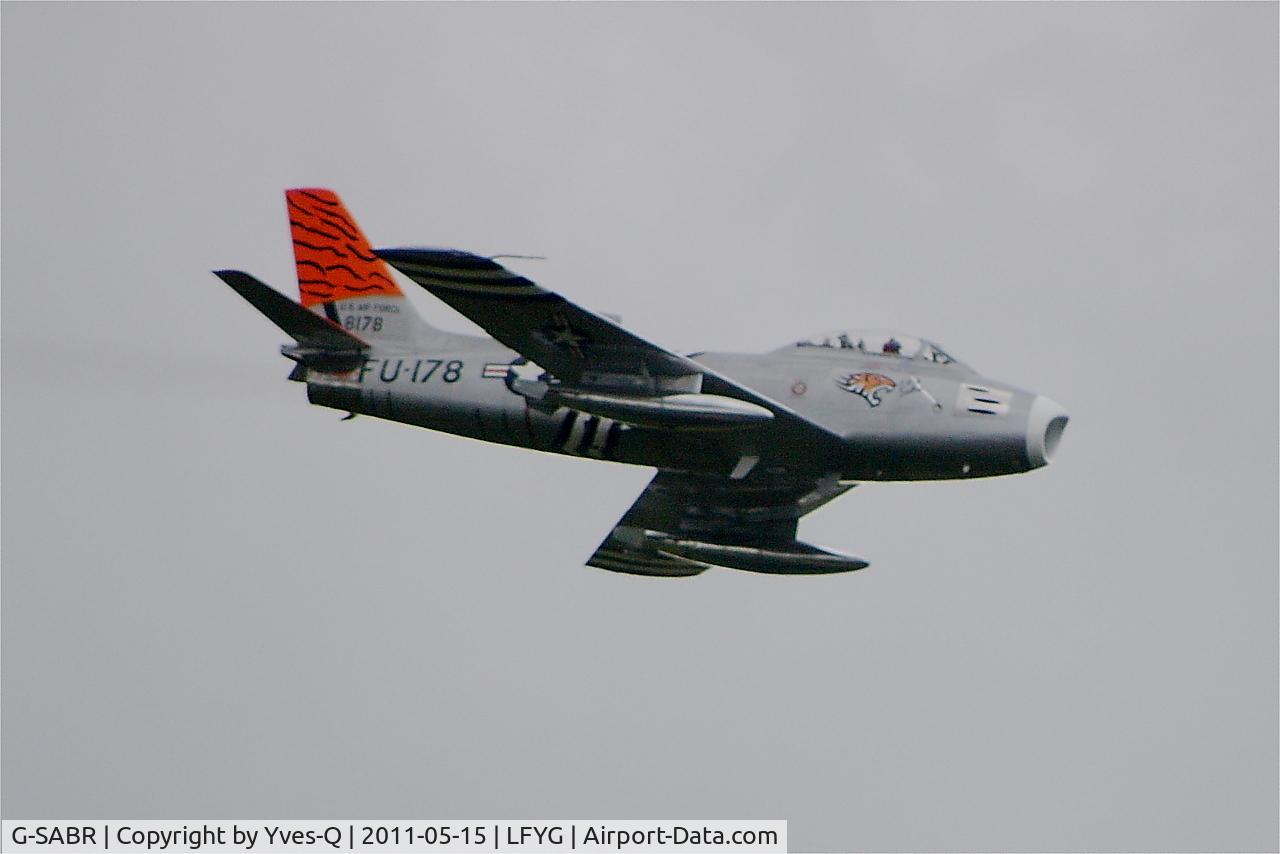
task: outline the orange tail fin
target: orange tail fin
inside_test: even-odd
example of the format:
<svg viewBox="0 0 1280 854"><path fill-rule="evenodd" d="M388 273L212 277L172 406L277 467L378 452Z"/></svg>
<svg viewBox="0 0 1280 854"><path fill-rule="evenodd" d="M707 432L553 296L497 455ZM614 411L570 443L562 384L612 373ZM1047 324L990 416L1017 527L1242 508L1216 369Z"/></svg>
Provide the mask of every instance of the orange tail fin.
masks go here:
<svg viewBox="0 0 1280 854"><path fill-rule="evenodd" d="M337 195L329 189L301 188L285 191L299 285L301 303L307 307L354 298L374 296L403 297L383 261L373 254L370 244Z"/></svg>

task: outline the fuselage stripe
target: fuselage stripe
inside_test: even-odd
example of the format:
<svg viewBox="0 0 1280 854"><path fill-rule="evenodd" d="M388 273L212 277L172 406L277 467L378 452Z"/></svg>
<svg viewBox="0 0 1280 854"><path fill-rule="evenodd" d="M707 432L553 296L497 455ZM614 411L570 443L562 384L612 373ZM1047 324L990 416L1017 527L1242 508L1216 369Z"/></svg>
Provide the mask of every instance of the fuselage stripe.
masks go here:
<svg viewBox="0 0 1280 854"><path fill-rule="evenodd" d="M567 410L565 416L558 426L556 435L553 442L554 447L563 447L571 432L578 415L577 410Z"/></svg>
<svg viewBox="0 0 1280 854"><path fill-rule="evenodd" d="M563 450L569 453L575 453L578 446L581 441L581 437L586 428L587 422L595 420L591 417L585 418L579 417L576 418L568 437L564 442L562 446Z"/></svg>
<svg viewBox="0 0 1280 854"><path fill-rule="evenodd" d="M616 422L611 419L601 419L588 452L590 456L597 458L603 458L604 447L608 439L609 434Z"/></svg>
<svg viewBox="0 0 1280 854"><path fill-rule="evenodd" d="M616 421L611 423L605 434L603 444L600 451L602 457L608 459L612 457L624 426Z"/></svg>
<svg viewBox="0 0 1280 854"><path fill-rule="evenodd" d="M600 420L593 416L586 419L582 435L573 453L581 454L586 452L592 445L600 425Z"/></svg>

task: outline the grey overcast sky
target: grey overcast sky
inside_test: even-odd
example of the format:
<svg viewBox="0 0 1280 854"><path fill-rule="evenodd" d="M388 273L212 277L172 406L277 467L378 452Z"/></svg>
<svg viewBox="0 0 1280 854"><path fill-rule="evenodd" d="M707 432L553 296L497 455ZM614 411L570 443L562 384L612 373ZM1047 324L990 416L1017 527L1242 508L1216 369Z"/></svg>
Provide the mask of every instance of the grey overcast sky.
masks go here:
<svg viewBox="0 0 1280 854"><path fill-rule="evenodd" d="M1277 844L1277 4L569 5L3 4L3 789L5 817L788 818L796 850L1276 850ZM342 194L376 245L427 244L548 256L521 268L541 282L673 348L764 350L835 325L892 327L930 337L988 374L1055 397L1073 414L1058 459L1046 471L983 482L865 486L803 522L804 538L870 558L871 569L840 577L776 578L722 570L674 582L615 575L581 566L651 472L519 451L309 407L276 351L281 336L207 272L234 265L294 292L282 189L328 185ZM421 291L414 298L434 323L467 326Z"/></svg>

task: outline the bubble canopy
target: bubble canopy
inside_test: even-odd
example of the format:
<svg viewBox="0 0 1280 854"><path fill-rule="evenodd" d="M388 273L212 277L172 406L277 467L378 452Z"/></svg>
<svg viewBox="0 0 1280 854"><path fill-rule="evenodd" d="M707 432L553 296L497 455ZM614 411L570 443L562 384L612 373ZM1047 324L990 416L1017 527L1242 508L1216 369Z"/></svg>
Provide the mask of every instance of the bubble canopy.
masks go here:
<svg viewBox="0 0 1280 854"><path fill-rule="evenodd" d="M797 342L792 346L806 348L817 348L852 351L859 354L880 356L891 358L931 362L939 364L952 364L958 361L936 344L914 336L882 330L855 329L820 334Z"/></svg>

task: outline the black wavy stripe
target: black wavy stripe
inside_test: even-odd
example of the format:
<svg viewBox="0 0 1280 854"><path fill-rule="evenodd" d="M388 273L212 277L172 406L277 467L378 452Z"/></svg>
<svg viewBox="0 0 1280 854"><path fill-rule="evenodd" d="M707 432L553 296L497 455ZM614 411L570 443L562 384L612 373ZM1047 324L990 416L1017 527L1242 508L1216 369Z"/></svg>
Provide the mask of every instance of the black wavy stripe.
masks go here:
<svg viewBox="0 0 1280 854"><path fill-rule="evenodd" d="M294 246L300 246L312 251L324 251L332 253L339 257L350 257L348 253L329 245L319 245L308 243L297 238L293 240ZM371 260L367 259L362 258L362 260ZM357 254L357 257L362 257Z"/></svg>
<svg viewBox="0 0 1280 854"><path fill-rule="evenodd" d="M309 192L300 190L298 193L324 205L331 207L338 207L338 202L329 200Z"/></svg>
<svg viewBox="0 0 1280 854"><path fill-rule="evenodd" d="M358 279L362 278L353 267L347 264L324 265L322 269L327 272L338 270L343 270L350 274L353 278Z"/></svg>
<svg viewBox="0 0 1280 854"><path fill-rule="evenodd" d="M380 259L375 255L371 253L366 255L356 246L349 242L345 244L347 249L358 258L364 261L374 263L380 263Z"/></svg>
<svg viewBox="0 0 1280 854"><path fill-rule="evenodd" d="M339 287L325 282L319 282L315 280L300 280L299 283L301 291L310 295L325 298L330 298ZM350 291L361 293L372 290L381 290L381 286L376 284L360 285L347 284L340 287L344 291ZM316 287L325 288L325 292L318 291Z"/></svg>
<svg viewBox="0 0 1280 854"><path fill-rule="evenodd" d="M378 271L372 271L366 276L361 276L351 267L345 264L323 265L318 262L308 259L299 259L295 262L297 267L308 267L313 268L326 275L325 279L307 279L299 278L299 282L322 283L329 287L342 287L361 291L376 288L390 287L394 289L394 284L389 277ZM385 285L372 282L365 286L359 287L345 283L333 283L328 280L327 273L336 270L343 270L347 272L357 281L381 280Z"/></svg>
<svg viewBox="0 0 1280 854"><path fill-rule="evenodd" d="M290 225L300 229L304 231L324 237L335 242L342 241L341 235L329 233L325 231L311 227L294 219L290 218Z"/></svg>
<svg viewBox="0 0 1280 854"><path fill-rule="evenodd" d="M305 266L314 268L324 273L339 270L343 270L357 280L362 280L366 278L356 271L352 266L343 263L328 265L324 265L309 259L298 259L295 264L300 267ZM390 279L383 274L377 271L372 271L367 278L379 278L390 283Z"/></svg>
<svg viewBox="0 0 1280 854"><path fill-rule="evenodd" d="M313 210L297 202L291 198L287 198L287 204L302 215L316 219L321 223L337 229L342 235L357 241L362 240L353 223L341 216L340 212L332 213L321 210ZM326 235L336 240L340 239L335 235ZM293 223L305 228L301 223Z"/></svg>
<svg viewBox="0 0 1280 854"><path fill-rule="evenodd" d="M316 212L314 215L324 223L334 227L343 233L343 235L352 240L360 240L360 236L354 229L350 222L334 216L327 215L321 212Z"/></svg>

